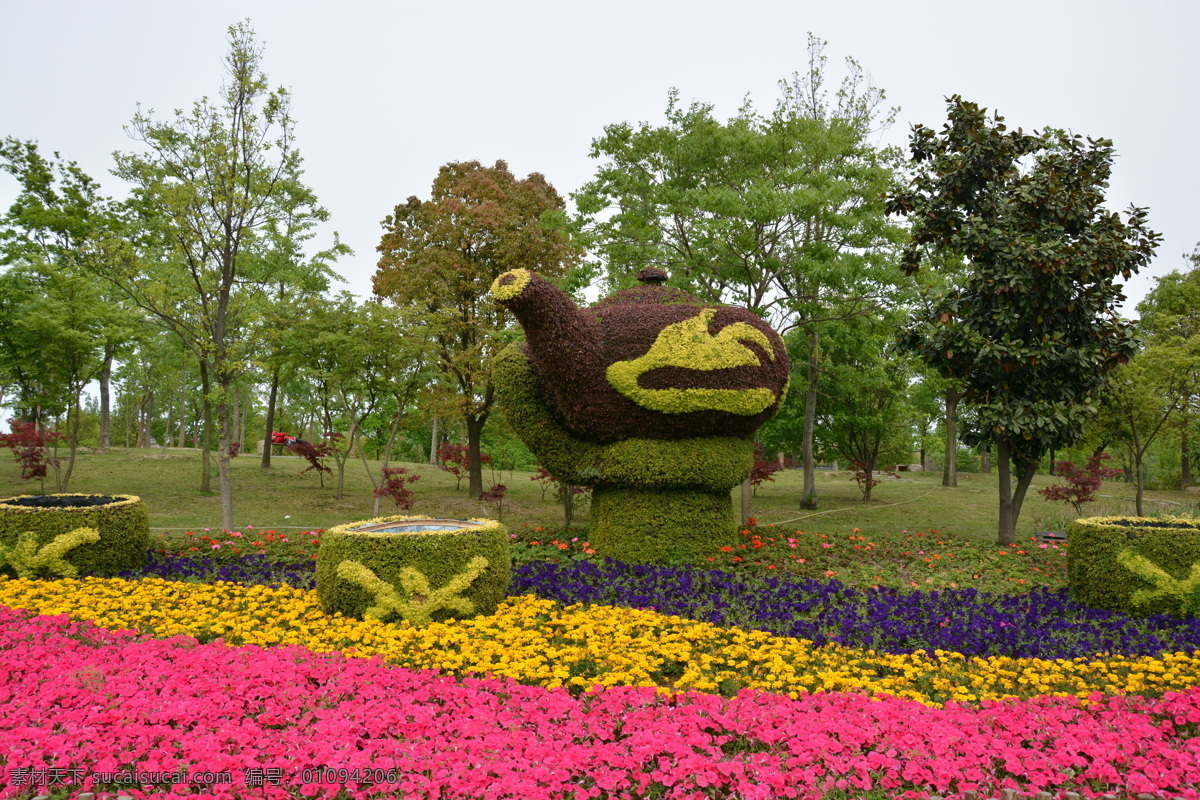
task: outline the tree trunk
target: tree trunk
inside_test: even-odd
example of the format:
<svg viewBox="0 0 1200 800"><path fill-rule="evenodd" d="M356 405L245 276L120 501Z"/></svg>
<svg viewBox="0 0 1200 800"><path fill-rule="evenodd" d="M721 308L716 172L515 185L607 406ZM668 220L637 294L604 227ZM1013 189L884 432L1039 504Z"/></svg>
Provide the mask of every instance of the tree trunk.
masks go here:
<svg viewBox="0 0 1200 800"><path fill-rule="evenodd" d="M1135 512L1138 517L1144 516L1143 509L1144 485L1144 452L1137 426L1132 424L1134 471L1136 484L1135 501Z"/></svg>
<svg viewBox="0 0 1200 800"><path fill-rule="evenodd" d="M438 442L439 430L438 419L435 415L432 420L432 429L430 449L429 464L435 467L438 463L438 452L439 440Z"/></svg>
<svg viewBox="0 0 1200 800"><path fill-rule="evenodd" d="M1193 479L1191 467L1190 450L1190 444L1186 426L1181 435L1181 488L1185 489L1193 485Z"/></svg>
<svg viewBox="0 0 1200 800"><path fill-rule="evenodd" d="M947 487L957 487L957 472L956 457L957 453L956 410L961 394L955 389L947 389L945 400L946 404L945 419L946 443L943 469L942 486Z"/></svg>
<svg viewBox="0 0 1200 800"><path fill-rule="evenodd" d="M177 447L181 448L185 447L187 426L187 418L186 414L187 410L186 397L186 390L181 393L178 412L179 425L177 441Z"/></svg>
<svg viewBox="0 0 1200 800"><path fill-rule="evenodd" d="M73 408L68 415L69 443L69 455L66 469L59 486L58 492L67 492L75 463L81 417L80 395L76 394ZM73 421L71 418L73 411Z"/></svg>
<svg viewBox="0 0 1200 800"><path fill-rule="evenodd" d="M243 452L247 450L246 433L248 415L251 404L250 388L246 387L239 395L240 399L239 404L240 411L238 429L238 441L240 448Z"/></svg>
<svg viewBox="0 0 1200 800"><path fill-rule="evenodd" d="M488 415L465 415L468 437L469 479L469 497L477 498L483 493L482 482L482 472L480 456L480 447L481 433Z"/></svg>
<svg viewBox="0 0 1200 800"><path fill-rule="evenodd" d="M260 467L267 470L271 467L272 443L272 437L275 421L275 416L279 382L279 371L277 367L272 374L264 431L264 447Z"/></svg>
<svg viewBox="0 0 1200 800"><path fill-rule="evenodd" d="M749 519L754 516L752 499L753 489L750 478L748 477L741 483L741 506L742 524L746 526L750 525Z"/></svg>
<svg viewBox="0 0 1200 800"><path fill-rule="evenodd" d="M122 404L122 413L125 431L125 456L129 455L131 440L132 414L131 403L127 391L125 400Z"/></svg>
<svg viewBox="0 0 1200 800"><path fill-rule="evenodd" d="M99 436L98 449L107 449L110 445L110 428L111 416L110 399L112 364L114 355L112 346L105 346L105 359L98 376L99 380L99 401L100 405Z"/></svg>
<svg viewBox="0 0 1200 800"><path fill-rule="evenodd" d="M573 504L575 485L570 483L564 482L561 486L562 497L564 509L565 527L569 529L573 522L574 512Z"/></svg>
<svg viewBox="0 0 1200 800"><path fill-rule="evenodd" d="M813 450L818 378L818 333L813 327L809 332L809 342L806 396L802 438L802 452L804 480L800 509L815 510L818 504L815 482L815 465Z"/></svg>
<svg viewBox="0 0 1200 800"><path fill-rule="evenodd" d="M984 474L991 474L991 469L992 465L991 460L991 453L990 449L983 449L980 454L981 468L981 472Z"/></svg>
<svg viewBox="0 0 1200 800"><path fill-rule="evenodd" d="M998 545L1011 546L1015 544L1015 529L1026 494L1038 465L1034 462L1023 464L1023 470L1014 487L1011 480L1011 450L1007 440L998 439L996 443L999 478L1000 511Z"/></svg>
<svg viewBox="0 0 1200 800"><path fill-rule="evenodd" d="M1013 509L1009 449L1007 441L999 438L996 443L997 453L999 492L999 524L997 544L1001 546L1011 546L1015 541L1015 518L1013 514Z"/></svg>
<svg viewBox="0 0 1200 800"><path fill-rule="evenodd" d="M211 386L206 359L201 358L199 363L200 368L202 395L202 413L203 417L201 437L199 444L202 454L202 478L200 488L200 492L211 492L211 458L209 444L211 440L212 416L212 406L210 396Z"/></svg>
<svg viewBox="0 0 1200 800"><path fill-rule="evenodd" d="M230 380L225 376L218 376L219 395L216 410L218 425L217 459L222 528L230 532L234 529L233 496L229 448L232 442L234 409L229 400L231 391Z"/></svg>

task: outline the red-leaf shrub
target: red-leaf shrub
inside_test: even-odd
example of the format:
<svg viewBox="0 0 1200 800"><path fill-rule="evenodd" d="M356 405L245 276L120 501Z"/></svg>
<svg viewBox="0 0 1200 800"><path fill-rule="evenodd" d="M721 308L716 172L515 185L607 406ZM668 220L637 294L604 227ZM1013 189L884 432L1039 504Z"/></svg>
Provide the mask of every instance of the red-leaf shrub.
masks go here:
<svg viewBox="0 0 1200 800"><path fill-rule="evenodd" d="M235 458L239 455L240 449L240 442L232 442L228 448L229 458Z"/></svg>
<svg viewBox="0 0 1200 800"><path fill-rule="evenodd" d="M503 503L507 488L504 484L494 484L490 489L480 494L479 499L484 502L494 504L497 510L497 519L502 520Z"/></svg>
<svg viewBox="0 0 1200 800"><path fill-rule="evenodd" d="M298 440L287 448L291 452L307 460L310 465L300 472L301 475L313 470L318 471L319 476L323 477L322 473L332 474L332 469L325 464L323 460L333 454L333 448L326 440L314 445L302 440Z"/></svg>
<svg viewBox="0 0 1200 800"><path fill-rule="evenodd" d="M1086 465L1081 468L1068 461L1054 461L1052 473L1066 481L1066 485L1057 485L1038 490L1039 494L1049 500L1068 502L1072 504L1077 514L1082 515L1082 504L1094 501L1094 496L1105 478L1117 477L1123 473L1121 469L1102 467L1102 462L1110 458L1108 454L1102 452L1091 455Z"/></svg>
<svg viewBox="0 0 1200 800"><path fill-rule="evenodd" d="M763 458L763 449L761 445L756 443L754 454L754 461L750 476L750 481L756 496L757 488L765 481L774 481L773 475L784 468L777 459L767 460Z"/></svg>
<svg viewBox="0 0 1200 800"><path fill-rule="evenodd" d="M558 483L557 479L547 470L543 467L540 467L529 480L538 482L542 491L541 499L544 501L546 492L549 487L553 486L557 487Z"/></svg>
<svg viewBox="0 0 1200 800"><path fill-rule="evenodd" d="M881 483L881 480L874 478L875 473L885 474L899 478L898 474L892 471L875 469L874 471L868 471L866 462L857 461L850 461L850 467L854 470L852 478L857 482L865 500L869 489Z"/></svg>
<svg viewBox="0 0 1200 800"><path fill-rule="evenodd" d="M443 443L438 449L438 469L451 473L456 479L456 491L460 488L462 478L469 474L469 447L464 444L457 444ZM489 465L493 462L488 454L480 453L480 465Z"/></svg>
<svg viewBox="0 0 1200 800"><path fill-rule="evenodd" d="M405 467L385 467L383 471L384 481L380 487L374 490L374 496L382 498L387 497L392 499L401 510L410 510L415 502L415 494L407 487L421 478L419 474L409 474Z"/></svg>
<svg viewBox="0 0 1200 800"><path fill-rule="evenodd" d="M8 434L0 434L0 447L7 447L11 449L15 460L21 465L21 475L22 479L45 478L49 466L58 466L60 462L49 457L48 446L56 443L64 437L58 430L38 431L36 425L31 422L11 419L7 421L11 429Z"/></svg>

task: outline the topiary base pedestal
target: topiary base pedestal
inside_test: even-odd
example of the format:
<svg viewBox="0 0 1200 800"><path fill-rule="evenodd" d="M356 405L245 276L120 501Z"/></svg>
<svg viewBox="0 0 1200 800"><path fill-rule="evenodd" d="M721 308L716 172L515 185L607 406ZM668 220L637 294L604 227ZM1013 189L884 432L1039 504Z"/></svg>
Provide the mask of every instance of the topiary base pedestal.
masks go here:
<svg viewBox="0 0 1200 800"><path fill-rule="evenodd" d="M600 554L630 563L702 562L723 545L735 545L737 538L730 491L714 492L691 488L669 489L643 489L597 485L593 490L589 544Z"/></svg>

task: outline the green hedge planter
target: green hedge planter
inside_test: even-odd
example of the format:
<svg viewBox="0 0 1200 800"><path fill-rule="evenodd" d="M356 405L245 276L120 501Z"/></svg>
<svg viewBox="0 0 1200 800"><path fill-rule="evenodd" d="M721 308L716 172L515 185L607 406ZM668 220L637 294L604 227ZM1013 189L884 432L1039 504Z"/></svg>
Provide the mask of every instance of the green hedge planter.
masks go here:
<svg viewBox="0 0 1200 800"><path fill-rule="evenodd" d="M317 558L316 581L318 597L324 612L387 621L407 620L417 626L451 618L460 619L493 613L507 594L511 572L508 530L497 521L483 519L465 520L394 516L349 523L324 532Z"/></svg>
<svg viewBox="0 0 1200 800"><path fill-rule="evenodd" d="M1096 517L1076 520L1068 529L1067 563L1069 588L1072 599L1089 606L1134 615L1191 613L1195 598L1188 599L1196 588L1189 582L1195 565L1200 564L1200 520L1181 518Z"/></svg>
<svg viewBox="0 0 1200 800"><path fill-rule="evenodd" d="M46 495L26 495L0 499L0 551L8 554L0 568L0 573L12 577L23 571L45 569L46 574L58 576L107 574L143 567L150 542L148 513L141 498L130 495L94 495L65 493ZM77 533L81 529L94 531L99 538ZM21 564L10 563L17 558Z"/></svg>

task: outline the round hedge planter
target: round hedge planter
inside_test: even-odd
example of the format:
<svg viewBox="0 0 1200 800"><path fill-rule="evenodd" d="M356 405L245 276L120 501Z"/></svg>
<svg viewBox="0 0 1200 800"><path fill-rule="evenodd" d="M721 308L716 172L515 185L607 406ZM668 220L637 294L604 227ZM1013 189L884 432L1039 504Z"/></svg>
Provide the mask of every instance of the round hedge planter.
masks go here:
<svg viewBox="0 0 1200 800"><path fill-rule="evenodd" d="M145 563L150 542L148 513L142 499L131 495L95 495L66 493L46 495L26 495L0 499L0 547L9 548L15 546L21 536L32 533L37 545L44 547L60 536L82 528L91 528L99 533L99 541L81 544L66 553L65 560L76 568L80 575L104 574L141 568ZM2 565L0 574L15 575L11 565Z"/></svg>
<svg viewBox="0 0 1200 800"><path fill-rule="evenodd" d="M415 624L491 614L506 596L512 573L507 529L497 521L482 519L464 520L395 516L355 522L329 529L322 536L317 559L316 582L318 597L324 611L353 617L391 620L406 619Z"/></svg>

